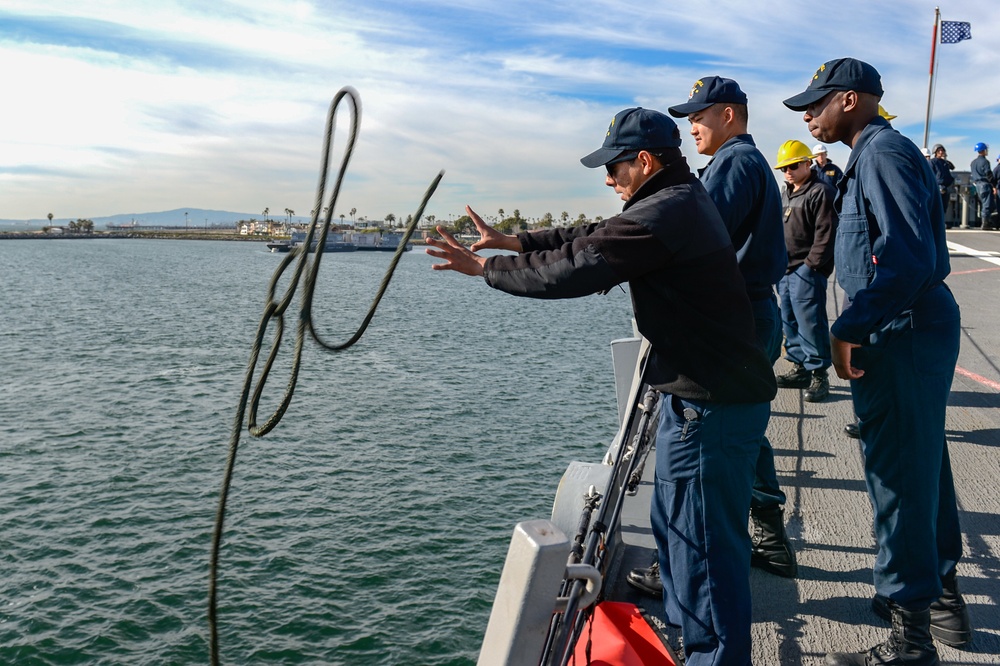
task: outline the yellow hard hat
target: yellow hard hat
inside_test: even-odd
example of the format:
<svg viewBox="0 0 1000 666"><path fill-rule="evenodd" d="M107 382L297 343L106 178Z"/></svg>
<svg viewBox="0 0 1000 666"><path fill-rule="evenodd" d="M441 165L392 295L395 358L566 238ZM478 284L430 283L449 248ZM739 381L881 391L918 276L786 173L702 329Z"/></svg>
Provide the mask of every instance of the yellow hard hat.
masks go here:
<svg viewBox="0 0 1000 666"><path fill-rule="evenodd" d="M777 162L774 168L777 169L799 162L807 161L811 160L814 156L806 145L800 141L796 140L790 140L783 143L779 149L777 155Z"/></svg>
<svg viewBox="0 0 1000 666"><path fill-rule="evenodd" d="M894 120L897 116L889 114L883 107L880 103L878 106L878 114L883 118L888 121Z"/></svg>

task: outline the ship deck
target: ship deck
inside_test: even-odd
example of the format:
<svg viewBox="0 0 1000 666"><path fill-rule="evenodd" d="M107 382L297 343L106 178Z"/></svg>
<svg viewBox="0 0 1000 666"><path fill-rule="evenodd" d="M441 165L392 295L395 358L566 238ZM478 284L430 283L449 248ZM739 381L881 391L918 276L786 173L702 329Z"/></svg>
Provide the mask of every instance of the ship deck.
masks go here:
<svg viewBox="0 0 1000 666"><path fill-rule="evenodd" d="M794 581L752 569L753 621L753 663L757 666L821 665L827 651L861 651L885 639L889 625L871 612L869 602L874 592L871 570L875 554L871 509L863 477L860 442L845 435L842 428L853 418L849 384L831 374L831 396L821 403L803 402L800 390L778 390L767 435L774 446L779 479L787 495L786 524L798 557L799 575ZM937 644L942 664L1000 664L1000 360L1000 233L969 230L948 231L953 273L947 280L962 309L962 346L950 398L946 425L966 553L959 565L959 581L976 631L972 645L960 650ZM648 566L654 549L648 522L649 496L653 464L649 464L639 494L627 504L622 520L623 540L628 546L613 575L609 598L633 601L654 615L663 616L660 602L638 595L624 583L624 574L633 566ZM831 321L839 308L843 293L831 282L829 298ZM790 366L781 358L774 368L782 373Z"/></svg>

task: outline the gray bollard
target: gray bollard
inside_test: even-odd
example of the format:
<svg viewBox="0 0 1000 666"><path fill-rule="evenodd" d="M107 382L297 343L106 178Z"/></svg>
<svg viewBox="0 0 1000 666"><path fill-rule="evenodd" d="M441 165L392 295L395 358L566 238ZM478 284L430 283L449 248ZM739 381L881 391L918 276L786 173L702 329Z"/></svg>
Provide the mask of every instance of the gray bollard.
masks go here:
<svg viewBox="0 0 1000 666"><path fill-rule="evenodd" d="M518 523L515 527L478 660L478 666L523 666L540 662L551 618L555 609L570 550L570 539L549 520L533 520Z"/></svg>

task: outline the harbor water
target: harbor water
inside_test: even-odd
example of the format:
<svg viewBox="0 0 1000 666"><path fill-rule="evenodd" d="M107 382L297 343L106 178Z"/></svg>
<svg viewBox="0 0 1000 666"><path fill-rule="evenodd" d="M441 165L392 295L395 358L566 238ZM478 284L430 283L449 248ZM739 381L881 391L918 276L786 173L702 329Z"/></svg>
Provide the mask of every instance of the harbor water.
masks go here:
<svg viewBox="0 0 1000 666"><path fill-rule="evenodd" d="M229 502L219 580L219 631L224 664L471 664L475 661L513 526L518 520L547 517L559 478L569 460L598 460L614 433L616 410L608 342L631 334L629 297L623 290L564 302L520 299L492 290L481 280L430 269L434 260L418 248L406 254L365 337L345 353L327 353L307 338L294 399L279 426L263 439L242 438ZM207 587L211 534L235 411L270 278L283 255L267 253L264 243L131 240L0 241L0 281L4 293L0 345L3 380L0 420L0 664L203 664L208 662ZM392 255L360 252L324 256L313 308L317 329L330 343L346 340L360 323ZM261 406L261 422L275 408L288 382L297 314L289 313L283 342Z"/></svg>

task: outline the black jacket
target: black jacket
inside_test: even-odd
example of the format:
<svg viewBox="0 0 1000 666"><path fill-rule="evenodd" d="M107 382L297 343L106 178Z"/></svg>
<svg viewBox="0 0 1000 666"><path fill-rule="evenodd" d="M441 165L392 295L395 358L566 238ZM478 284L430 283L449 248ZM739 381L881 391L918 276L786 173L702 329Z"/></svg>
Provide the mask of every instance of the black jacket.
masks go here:
<svg viewBox="0 0 1000 666"><path fill-rule="evenodd" d="M790 274L805 262L811 269L829 278L834 268L834 254L835 236L838 218L834 205L836 194L835 190L812 174L798 191L793 191L792 186L786 183L782 198L784 207L784 232L788 261L786 274Z"/></svg>
<svg viewBox="0 0 1000 666"><path fill-rule="evenodd" d="M517 295L541 298L567 298L602 292L622 282L629 282L637 328L653 347L651 385L682 398L741 403L768 402L777 394L770 363L756 341L752 311L729 236L707 192L682 159L654 174L626 203L622 214L593 225L520 234L523 253L488 258L484 276L489 286Z"/></svg>

